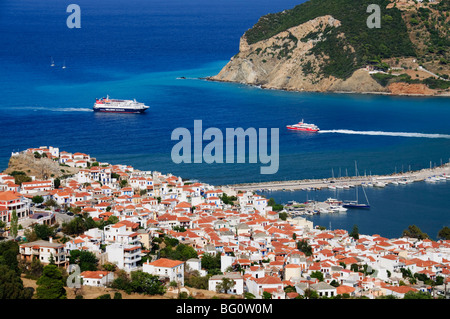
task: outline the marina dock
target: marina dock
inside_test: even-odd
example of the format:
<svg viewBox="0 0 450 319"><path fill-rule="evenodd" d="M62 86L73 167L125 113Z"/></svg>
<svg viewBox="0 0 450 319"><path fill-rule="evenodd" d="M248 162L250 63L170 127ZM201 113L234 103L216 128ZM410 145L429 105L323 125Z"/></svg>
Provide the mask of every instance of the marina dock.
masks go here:
<svg viewBox="0 0 450 319"><path fill-rule="evenodd" d="M222 186L231 188L237 191L285 191L312 190L350 188L358 186L364 186L383 187L389 184L404 184L421 181L424 181L432 183L441 180L446 179L450 180L450 163L445 164L434 168L424 169L417 171L413 171L388 175L380 175L362 176L314 179L295 180L283 181L275 181L252 183L246 183Z"/></svg>

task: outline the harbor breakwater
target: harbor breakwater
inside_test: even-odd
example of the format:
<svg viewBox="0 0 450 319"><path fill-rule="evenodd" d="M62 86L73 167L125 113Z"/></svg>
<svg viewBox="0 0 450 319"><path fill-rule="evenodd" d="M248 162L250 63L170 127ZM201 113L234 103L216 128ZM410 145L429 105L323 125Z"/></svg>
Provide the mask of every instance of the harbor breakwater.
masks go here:
<svg viewBox="0 0 450 319"><path fill-rule="evenodd" d="M318 190L326 188L346 188L360 186L366 186L383 187L391 183L409 183L423 181L432 183L442 179L450 179L450 162L437 167L415 171L411 171L399 173L395 173L388 175L378 175L345 177L316 179L292 180L236 184L232 185L223 185L223 187L233 188L236 191L277 191L284 190L288 191L301 190L309 190L314 189Z"/></svg>

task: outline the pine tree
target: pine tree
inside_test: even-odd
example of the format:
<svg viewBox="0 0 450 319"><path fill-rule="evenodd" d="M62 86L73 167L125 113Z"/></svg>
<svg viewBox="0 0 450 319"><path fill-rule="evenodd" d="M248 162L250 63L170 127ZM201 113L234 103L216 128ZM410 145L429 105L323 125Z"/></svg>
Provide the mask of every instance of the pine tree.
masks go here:
<svg viewBox="0 0 450 319"><path fill-rule="evenodd" d="M357 225L354 225L352 231L349 235L349 236L354 238L356 240L360 239L359 238L359 230Z"/></svg>
<svg viewBox="0 0 450 319"><path fill-rule="evenodd" d="M61 272L56 265L51 265L51 264L44 267L42 276L38 279L37 283L36 296L39 299L66 299L67 297L66 291L64 288L64 284L63 277Z"/></svg>
<svg viewBox="0 0 450 319"><path fill-rule="evenodd" d="M12 212L11 219L11 236L14 238L16 238L18 233L18 217L16 211L17 210L13 210Z"/></svg>

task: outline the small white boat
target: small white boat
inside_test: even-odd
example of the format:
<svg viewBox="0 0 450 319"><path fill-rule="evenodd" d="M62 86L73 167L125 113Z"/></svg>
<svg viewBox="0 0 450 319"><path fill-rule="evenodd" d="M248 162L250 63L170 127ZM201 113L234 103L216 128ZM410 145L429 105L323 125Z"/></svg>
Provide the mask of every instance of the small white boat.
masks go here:
<svg viewBox="0 0 450 319"><path fill-rule="evenodd" d="M336 213L342 212L346 212L348 209L340 205L330 205L329 209L334 212L338 212Z"/></svg>
<svg viewBox="0 0 450 319"><path fill-rule="evenodd" d="M434 177L429 177L425 179L425 182L434 183L438 180Z"/></svg>
<svg viewBox="0 0 450 319"><path fill-rule="evenodd" d="M332 211L328 209L323 208L319 208L319 212L322 214L323 213L332 213Z"/></svg>

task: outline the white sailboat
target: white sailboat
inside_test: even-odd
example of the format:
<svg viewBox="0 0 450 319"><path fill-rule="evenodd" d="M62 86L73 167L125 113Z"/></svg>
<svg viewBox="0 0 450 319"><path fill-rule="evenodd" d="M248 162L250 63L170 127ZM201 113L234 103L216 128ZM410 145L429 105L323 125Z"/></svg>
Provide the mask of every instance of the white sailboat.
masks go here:
<svg viewBox="0 0 450 319"><path fill-rule="evenodd" d="M367 196L365 192L364 187L361 187L364 193L366 200L367 204L361 203L359 203L358 198L358 187L355 187L356 193L356 200L354 201L349 201L345 202L342 206L346 208L362 208L367 209L365 208L370 208L370 205ZM358 176L358 173L356 161L355 162L355 168L356 176Z"/></svg>
<svg viewBox="0 0 450 319"><path fill-rule="evenodd" d="M51 65L52 67L56 65L55 64L53 59L51 56Z"/></svg>
<svg viewBox="0 0 450 319"><path fill-rule="evenodd" d="M65 61L65 59L62 67L62 69L65 69L66 68Z"/></svg>

